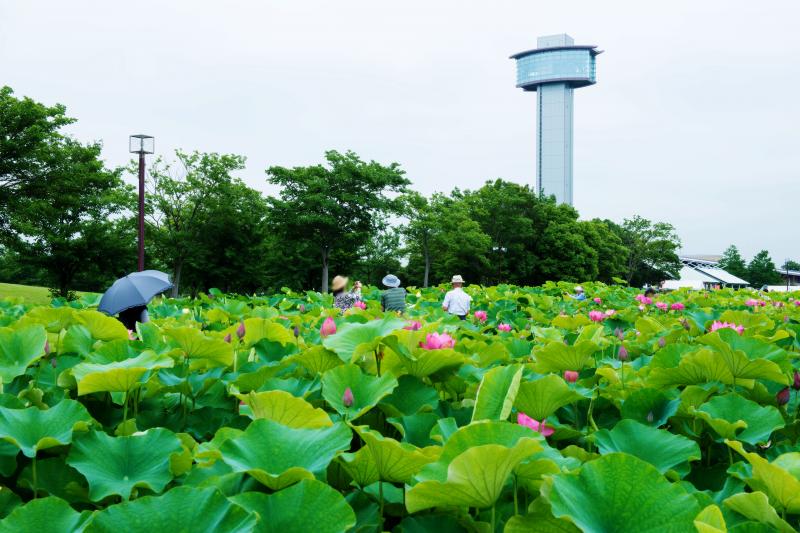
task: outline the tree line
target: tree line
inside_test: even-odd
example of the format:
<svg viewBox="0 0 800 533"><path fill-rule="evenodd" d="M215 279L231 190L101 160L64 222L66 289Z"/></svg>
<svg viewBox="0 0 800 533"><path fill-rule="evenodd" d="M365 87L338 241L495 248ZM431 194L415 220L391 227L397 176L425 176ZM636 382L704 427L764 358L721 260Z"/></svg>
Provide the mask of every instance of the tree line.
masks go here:
<svg viewBox="0 0 800 533"><path fill-rule="evenodd" d="M759 288L765 285L781 285L784 281L767 250L762 250L753 257L750 262L746 263L735 245L730 245L724 252L718 264L726 271L748 282L754 287ZM800 270L800 264L792 260L787 260L781 265L780 270Z"/></svg>
<svg viewBox="0 0 800 533"><path fill-rule="evenodd" d="M598 219L580 221L578 211L526 186L495 178L476 190L459 190L425 196L413 190L401 166L364 160L352 152L327 151L321 164L290 168L274 166L265 170L265 181L280 188L277 196L266 196L235 177L247 164L241 155L176 151L173 158L156 158L148 168L146 216L147 266L172 273L176 293L191 294L214 287L232 293L278 292L281 288L326 290L330 276L342 273L375 285L388 271L399 275L407 286L439 284L458 272L471 283L535 285L550 280L624 282L638 286L678 275L680 241L672 225L636 217L618 222ZM122 177L135 174L135 168L108 168L101 158L100 143L81 143L63 131L73 120L62 105L49 106L14 94L10 87L0 89L0 281L50 286L55 294L66 296L73 290L100 291L136 266L136 192Z"/></svg>

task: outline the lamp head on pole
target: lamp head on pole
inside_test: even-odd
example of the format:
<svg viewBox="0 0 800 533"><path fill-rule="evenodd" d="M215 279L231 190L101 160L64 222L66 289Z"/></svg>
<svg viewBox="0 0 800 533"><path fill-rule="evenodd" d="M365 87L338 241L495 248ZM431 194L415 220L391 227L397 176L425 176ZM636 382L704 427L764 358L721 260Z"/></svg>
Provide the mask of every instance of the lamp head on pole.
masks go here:
<svg viewBox="0 0 800 533"><path fill-rule="evenodd" d="M146 154L154 154L154 137L152 136L141 134L136 134L129 137L129 153Z"/></svg>

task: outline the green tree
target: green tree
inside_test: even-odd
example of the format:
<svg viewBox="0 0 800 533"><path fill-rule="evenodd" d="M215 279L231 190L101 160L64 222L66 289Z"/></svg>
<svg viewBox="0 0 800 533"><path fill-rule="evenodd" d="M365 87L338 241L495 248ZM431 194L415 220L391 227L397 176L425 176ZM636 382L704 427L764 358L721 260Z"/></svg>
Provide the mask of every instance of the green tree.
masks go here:
<svg viewBox="0 0 800 533"><path fill-rule="evenodd" d="M719 262L719 266L724 270L735 276L744 279L748 279L748 271L747 266L738 249L735 245L730 245L723 253L722 257Z"/></svg>
<svg viewBox="0 0 800 533"><path fill-rule="evenodd" d="M243 169L245 165L245 158L239 155L195 152L187 153L177 150L175 154L177 162L171 163L159 158L151 166L148 178L148 220L150 228L148 232L153 241L154 257L163 262L173 273L173 297L179 294L185 263L191 259L201 262L200 256L205 254L200 241L208 242L209 235L203 235L207 228L203 221L208 221L211 207L220 205L218 198L223 196L234 183L233 172ZM135 168L131 166L130 171L134 172Z"/></svg>
<svg viewBox="0 0 800 533"><path fill-rule="evenodd" d="M800 271L800 262L795 261L790 259L787 259L781 267L781 270L789 270Z"/></svg>
<svg viewBox="0 0 800 533"><path fill-rule="evenodd" d="M669 278L676 278L682 265L676 251L681 247L681 242L674 228L671 224L663 222L652 222L638 215L630 219L624 219L622 226L609 222L610 226L618 236L628 251L625 280L631 285L638 286L647 283L654 284Z"/></svg>
<svg viewBox="0 0 800 533"><path fill-rule="evenodd" d="M358 249L354 263L353 276L364 283L379 286L383 277L387 274L392 273L396 274L400 271L401 245L401 237L398 229L385 225L375 235L371 240Z"/></svg>
<svg viewBox="0 0 800 533"><path fill-rule="evenodd" d="M429 284L431 261L431 246L435 236L435 232L438 228L435 218L435 214L428 199L417 192L413 191L403 197L403 213L409 222L399 229L407 244L407 249L412 250L420 256L423 265L422 286L427 288Z"/></svg>
<svg viewBox="0 0 800 533"><path fill-rule="evenodd" d="M626 267L629 252L620 239L607 222L597 219L579 222L579 230L587 246L597 253L597 276L592 278L607 283L613 283L614 278L623 278L626 273Z"/></svg>
<svg viewBox="0 0 800 533"><path fill-rule="evenodd" d="M52 161L50 154L52 147L61 143L64 137L59 129L75 121L65 115L66 110L63 105L48 106L27 98L17 98L10 87L5 86L0 89L0 231L8 232L10 209L9 200L16 196L31 194L29 189L38 187L39 181L51 171L46 165Z"/></svg>
<svg viewBox="0 0 800 533"><path fill-rule="evenodd" d="M67 296L72 289L102 290L108 282L124 274L135 261L135 243L129 209L133 202L132 190L124 185L120 177L120 172L107 170L100 158L101 148L99 144L84 145L68 137L62 137L50 143L48 150L39 153L40 163L37 175L24 185L25 194L17 194L7 199L8 232L6 243L21 265L44 272L49 285L61 296ZM76 280L82 280L82 286L76 288Z"/></svg>
<svg viewBox="0 0 800 533"><path fill-rule="evenodd" d="M397 163L384 166L374 161L364 162L353 152L341 153L329 150L325 155L328 165L289 168L274 166L267 170L269 183L280 186L279 198L269 198L271 209L270 217L272 230L286 242L301 242L313 249L321 264L321 290L327 293L330 262L333 253L338 250L357 250L374 237L379 227L375 222L389 215L401 212L401 202L393 195L405 192L409 182Z"/></svg>
<svg viewBox="0 0 800 533"><path fill-rule="evenodd" d="M748 265L746 278L753 287L761 287L765 285L769 285L780 284L782 279L780 275L777 271L774 263L770 257L767 250L762 250L755 255Z"/></svg>

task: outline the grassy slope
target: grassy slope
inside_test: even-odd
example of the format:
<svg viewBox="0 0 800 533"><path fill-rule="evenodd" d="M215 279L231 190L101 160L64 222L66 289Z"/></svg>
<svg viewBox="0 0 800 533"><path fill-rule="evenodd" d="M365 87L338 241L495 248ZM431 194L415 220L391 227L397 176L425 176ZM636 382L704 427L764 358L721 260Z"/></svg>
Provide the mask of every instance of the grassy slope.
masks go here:
<svg viewBox="0 0 800 533"><path fill-rule="evenodd" d="M23 297L26 303L41 304L48 304L51 300L48 289L44 287L40 287L0 283L0 299L5 298L12 298Z"/></svg>

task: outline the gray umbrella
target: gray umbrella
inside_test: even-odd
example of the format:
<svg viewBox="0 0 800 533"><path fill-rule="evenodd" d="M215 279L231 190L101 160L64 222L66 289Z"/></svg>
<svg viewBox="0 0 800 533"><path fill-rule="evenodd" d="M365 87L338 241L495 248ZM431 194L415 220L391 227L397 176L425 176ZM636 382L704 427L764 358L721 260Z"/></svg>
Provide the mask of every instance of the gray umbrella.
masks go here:
<svg viewBox="0 0 800 533"><path fill-rule="evenodd" d="M140 306L145 306L155 296L173 287L168 275L156 270L144 270L146 271L132 273L115 281L111 287L104 293L97 309L109 315L115 315L127 309Z"/></svg>

